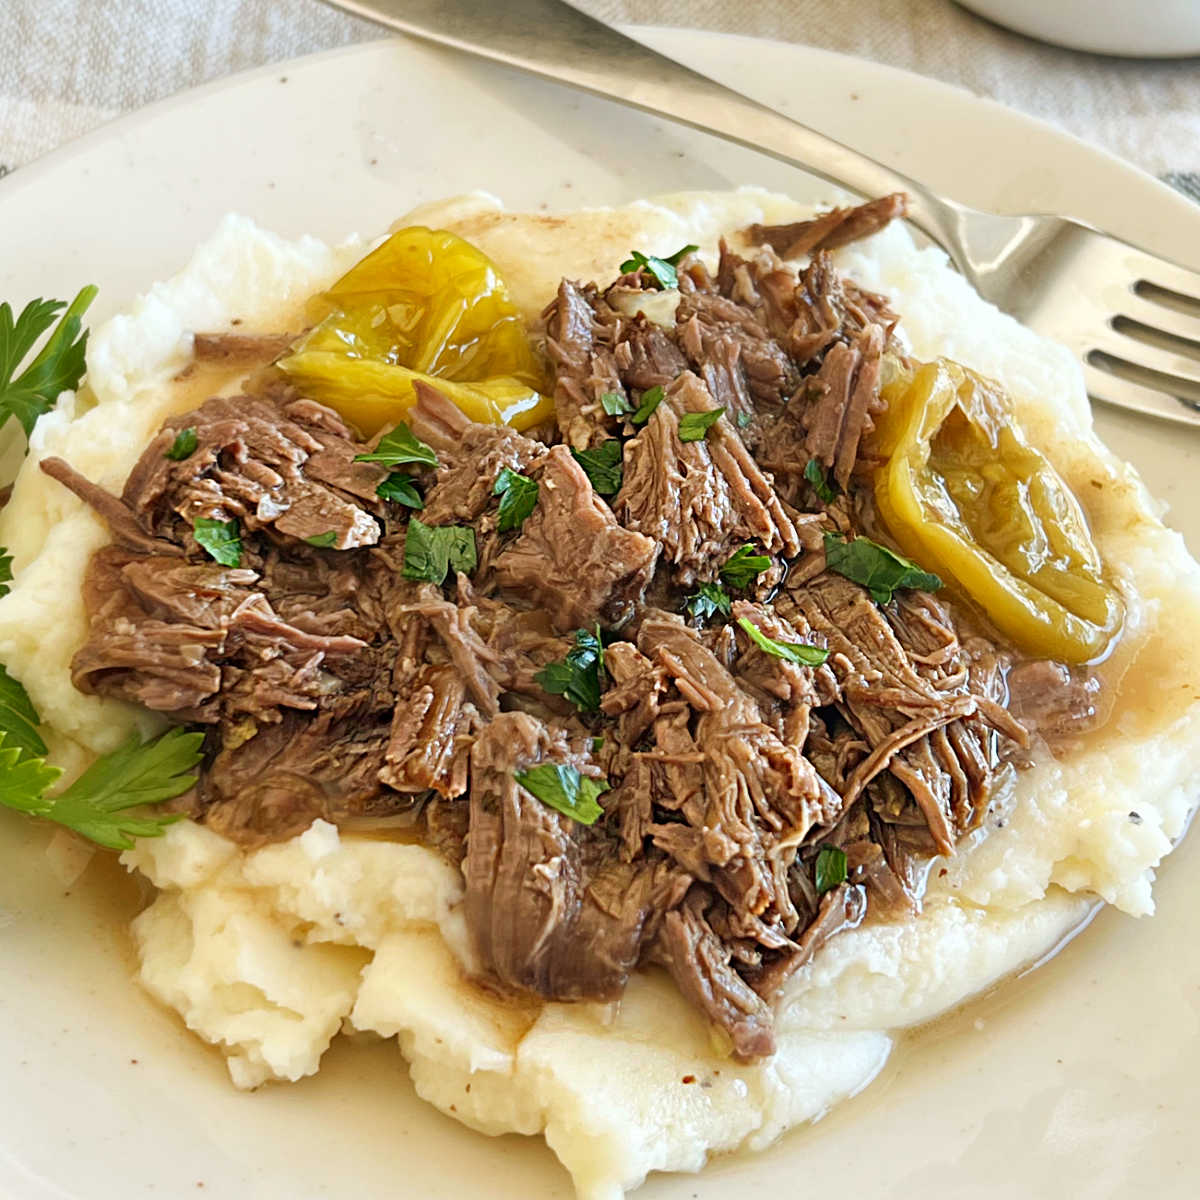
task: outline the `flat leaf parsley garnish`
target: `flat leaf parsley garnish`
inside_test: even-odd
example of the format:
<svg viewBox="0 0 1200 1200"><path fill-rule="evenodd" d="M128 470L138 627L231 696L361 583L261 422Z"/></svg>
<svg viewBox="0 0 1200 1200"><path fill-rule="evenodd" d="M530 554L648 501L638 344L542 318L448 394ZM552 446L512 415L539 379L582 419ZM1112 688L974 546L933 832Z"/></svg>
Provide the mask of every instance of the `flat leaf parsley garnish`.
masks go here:
<svg viewBox="0 0 1200 1200"><path fill-rule="evenodd" d="M413 434L406 423L400 422L395 428L381 438L374 452L356 456L354 461L379 463L391 468L404 464L413 463L429 466L438 466L437 452Z"/></svg>
<svg viewBox="0 0 1200 1200"><path fill-rule="evenodd" d="M7 302L0 304L0 427L15 415L29 437L38 418L52 408L61 392L77 389L85 371L85 356L88 334L82 327L82 318L98 291L94 285L82 289L68 307L61 301L40 299L29 302L14 321L13 310ZM43 334L54 324L58 323L38 353L18 376L17 371Z"/></svg>
<svg viewBox="0 0 1200 1200"><path fill-rule="evenodd" d="M0 547L0 598L8 594L10 590L8 584L12 582L12 557L5 547Z"/></svg>
<svg viewBox="0 0 1200 1200"><path fill-rule="evenodd" d="M824 663L829 655L829 650L804 643L783 642L773 639L766 635L747 618L739 617L737 623L761 650L770 655L798 665L815 667Z"/></svg>
<svg viewBox="0 0 1200 1200"><path fill-rule="evenodd" d="M174 461L184 461L196 451L198 444L197 430L194 425L181 430L177 433L171 445L165 452L165 457Z"/></svg>
<svg viewBox="0 0 1200 1200"><path fill-rule="evenodd" d="M858 537L846 542L839 533L824 532L824 545L827 568L867 588L875 602L882 605L890 602L896 589L907 588L934 591L942 587L942 580L935 574L925 571L912 561L865 537Z"/></svg>
<svg viewBox="0 0 1200 1200"><path fill-rule="evenodd" d="M728 617L731 613L731 599L719 583L704 582L698 585L697 591L689 596L684 604L688 613L701 620L706 620L719 613Z"/></svg>
<svg viewBox="0 0 1200 1200"><path fill-rule="evenodd" d="M174 728L144 745L134 736L118 750L99 758L73 783L55 797L45 794L61 775L60 769L44 762L45 745L35 729L40 720L23 688L0 668L0 805L58 823L109 849L129 849L138 836L157 836L182 814L136 814L132 810L170 800L194 786L204 734Z"/></svg>
<svg viewBox="0 0 1200 1200"><path fill-rule="evenodd" d="M845 852L839 848L831 846L822 846L818 853L815 868L815 884L818 894L822 895L845 881L847 877L847 860Z"/></svg>
<svg viewBox="0 0 1200 1200"><path fill-rule="evenodd" d="M623 475L623 444L617 439L609 439L596 448L580 451L571 448L571 454L587 474L594 490L598 495L607 496L615 495L620 489Z"/></svg>
<svg viewBox="0 0 1200 1200"><path fill-rule="evenodd" d="M597 801L597 797L611 787L607 781L582 775L575 766L553 763L545 763L513 774L516 782L549 807L585 825L592 825L604 813Z"/></svg>
<svg viewBox="0 0 1200 1200"><path fill-rule="evenodd" d="M813 488L820 500L826 504L832 503L836 496L835 488L829 483L826 472L819 461L814 458L808 460L803 473L805 479Z"/></svg>
<svg viewBox="0 0 1200 1200"><path fill-rule="evenodd" d="M43 757L47 754L47 748L37 729L40 719L22 685L8 674L4 666L0 664L0 734L10 748L15 747L28 756Z"/></svg>
<svg viewBox="0 0 1200 1200"><path fill-rule="evenodd" d="M193 538L215 561L224 566L236 568L240 566L242 549L239 524L236 518L226 521L200 517L196 519L193 528Z"/></svg>
<svg viewBox="0 0 1200 1200"><path fill-rule="evenodd" d="M330 530L322 533L304 538L304 541L309 545L318 548L331 548L335 545L337 538L336 531Z"/></svg>
<svg viewBox="0 0 1200 1200"><path fill-rule="evenodd" d="M595 631L580 629L576 631L574 647L568 652L564 660L550 663L535 675L535 680L547 693L565 696L581 713L598 710L603 689L604 665L603 646L598 626Z"/></svg>
<svg viewBox="0 0 1200 1200"><path fill-rule="evenodd" d="M409 522L405 540L403 573L404 578L441 584L450 570L469 574L476 567L477 557L474 530L468 526L429 526L414 516Z"/></svg>
<svg viewBox="0 0 1200 1200"><path fill-rule="evenodd" d="M624 275L640 269L646 271L655 281L660 289L673 289L678 287L677 267L682 259L688 254L697 250L699 246L688 244L670 255L663 257L648 255L636 250L630 251L630 258L621 263L619 269Z"/></svg>
<svg viewBox="0 0 1200 1200"><path fill-rule="evenodd" d="M639 406L632 416L630 421L635 425L642 425L647 422L664 398L664 388L660 385L656 385L642 393Z"/></svg>
<svg viewBox="0 0 1200 1200"><path fill-rule="evenodd" d="M725 407L703 412L689 412L679 418L678 431L679 440L685 443L703 440L707 432L720 418L725 413Z"/></svg>
<svg viewBox="0 0 1200 1200"><path fill-rule="evenodd" d="M538 498L539 486L536 481L505 466L499 473L492 490L494 495L501 496L497 518L497 528L501 533L519 529L527 517L532 513Z"/></svg>
<svg viewBox="0 0 1200 1200"><path fill-rule="evenodd" d="M771 566L771 560L769 556L755 553L753 543L746 543L737 550L720 569L719 574L725 584L734 588L748 588L760 574Z"/></svg>
<svg viewBox="0 0 1200 1200"><path fill-rule="evenodd" d="M423 500L420 492L410 477L402 472L392 472L377 486L376 495L382 499L403 505L418 510L424 509Z"/></svg>
<svg viewBox="0 0 1200 1200"><path fill-rule="evenodd" d="M633 409L624 395L618 392L606 392L599 398L603 409L607 415L614 416L632 413Z"/></svg>

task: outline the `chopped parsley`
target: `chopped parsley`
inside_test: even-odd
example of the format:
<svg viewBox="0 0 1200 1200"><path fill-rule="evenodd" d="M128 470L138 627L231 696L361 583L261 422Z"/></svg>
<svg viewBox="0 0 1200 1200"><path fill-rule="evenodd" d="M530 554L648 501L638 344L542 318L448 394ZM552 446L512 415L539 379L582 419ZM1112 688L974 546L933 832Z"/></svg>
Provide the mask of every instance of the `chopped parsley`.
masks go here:
<svg viewBox="0 0 1200 1200"><path fill-rule="evenodd" d="M889 603L897 589L906 588L934 591L942 587L942 580L935 574L925 571L912 561L865 537L859 537L847 542L840 534L826 532L823 537L827 568L867 588L875 602L881 605Z"/></svg>
<svg viewBox="0 0 1200 1200"><path fill-rule="evenodd" d="M574 766L554 763L543 763L531 768L513 773L515 780L541 802L561 813L585 825L592 825L604 813L597 801L597 797L611 787L606 780L583 776Z"/></svg>
<svg viewBox="0 0 1200 1200"><path fill-rule="evenodd" d="M846 854L842 849L831 846L822 846L818 853L815 868L815 883L818 894L822 895L844 882L848 875Z"/></svg>
<svg viewBox="0 0 1200 1200"><path fill-rule="evenodd" d="M592 712L598 710L603 689L604 665L603 645L598 626L594 631L580 629L575 632L575 644L562 661L551 662L535 675L535 681L549 694L565 696L581 712Z"/></svg>
<svg viewBox="0 0 1200 1200"><path fill-rule="evenodd" d="M587 474L596 493L603 496L615 495L620 490L623 474L623 444L617 439L609 439L596 448L580 451L571 448L571 454Z"/></svg>
<svg viewBox="0 0 1200 1200"><path fill-rule="evenodd" d="M171 445L165 452L165 457L174 461L182 461L188 458L196 451L198 444L197 431L195 425L179 431L176 435Z"/></svg>
<svg viewBox="0 0 1200 1200"><path fill-rule="evenodd" d="M731 599L719 583L704 582L698 585L698 589L686 599L685 606L688 613L701 620L707 620L718 613L727 616L731 615Z"/></svg>
<svg viewBox="0 0 1200 1200"><path fill-rule="evenodd" d="M826 504L832 503L836 496L835 487L829 482L826 471L817 459L812 458L807 461L803 474L805 479L813 488L820 500Z"/></svg>
<svg viewBox="0 0 1200 1200"><path fill-rule="evenodd" d="M601 751L605 743L605 738L602 736L597 736L590 739L589 747L591 754L596 754Z"/></svg>
<svg viewBox="0 0 1200 1200"><path fill-rule="evenodd" d="M631 249L630 258L621 263L619 269L624 274L640 270L647 272L658 284L659 289L674 289L678 287L677 268L680 262L687 254L698 250L698 246L690 244L663 258Z"/></svg>
<svg viewBox="0 0 1200 1200"><path fill-rule="evenodd" d="M607 415L614 416L632 413L633 409L626 397L620 392L611 391L603 394L600 399L603 410Z"/></svg>
<svg viewBox="0 0 1200 1200"><path fill-rule="evenodd" d="M376 487L376 495L386 501L397 503L416 510L423 509L423 497L410 476L402 472L392 472Z"/></svg>
<svg viewBox="0 0 1200 1200"><path fill-rule="evenodd" d="M830 652L823 648L803 643L781 642L767 636L747 618L741 616L736 622L747 634L755 645L771 656L802 666L819 666L827 660Z"/></svg>
<svg viewBox="0 0 1200 1200"><path fill-rule="evenodd" d="M639 406L632 416L630 421L635 425L642 425L646 423L662 401L665 395L663 385L656 385L642 393Z"/></svg>
<svg viewBox="0 0 1200 1200"><path fill-rule="evenodd" d="M719 573L723 582L730 587L744 589L750 587L760 574L771 566L771 559L768 555L756 554L752 543L746 543L737 550L720 569Z"/></svg>
<svg viewBox="0 0 1200 1200"><path fill-rule="evenodd" d="M236 518L226 521L200 517L195 520L193 534L195 541L219 564L229 567L240 567L242 551L239 523Z"/></svg>
<svg viewBox="0 0 1200 1200"><path fill-rule="evenodd" d="M414 463L432 467L439 465L436 452L413 434L406 423L400 422L395 428L381 438L374 452L356 456L354 461L380 463L390 468L409 463Z"/></svg>
<svg viewBox="0 0 1200 1200"><path fill-rule="evenodd" d="M88 334L82 327L82 317L98 293L96 286L86 286L67 307L64 301L39 299L29 302L15 319L11 305L0 302L0 428L14 416L29 437L38 418L53 407L60 393L77 390L85 371L85 356ZM18 375L17 372L40 338L51 326L55 326L40 350Z"/></svg>
<svg viewBox="0 0 1200 1200"><path fill-rule="evenodd" d="M739 429L745 429L753 422L753 415L748 412L739 412L736 417L736 424Z"/></svg>
<svg viewBox="0 0 1200 1200"><path fill-rule="evenodd" d="M679 440L685 443L703 440L707 432L720 418L725 413L725 407L702 412L688 412L679 419L678 429Z"/></svg>
<svg viewBox="0 0 1200 1200"><path fill-rule="evenodd" d="M501 533L518 529L532 512L538 499L539 483L505 466L498 475L492 490L494 495L500 496L497 527Z"/></svg>
<svg viewBox="0 0 1200 1200"><path fill-rule="evenodd" d="M322 533L304 538L304 541L309 545L318 548L329 548L333 547L337 540L337 535L335 531L331 530Z"/></svg>
<svg viewBox="0 0 1200 1200"><path fill-rule="evenodd" d="M468 526L429 526L414 516L409 522L405 540L403 578L441 584L450 570L468 574L476 567L477 559L474 530Z"/></svg>

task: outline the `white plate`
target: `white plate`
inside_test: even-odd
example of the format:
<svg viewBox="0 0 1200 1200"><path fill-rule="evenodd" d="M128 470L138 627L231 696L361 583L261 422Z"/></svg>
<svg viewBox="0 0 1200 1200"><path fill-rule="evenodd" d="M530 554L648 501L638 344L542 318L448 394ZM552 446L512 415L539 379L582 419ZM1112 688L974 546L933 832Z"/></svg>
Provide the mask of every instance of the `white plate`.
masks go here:
<svg viewBox="0 0 1200 1200"><path fill-rule="evenodd" d="M482 185L518 208L619 202L658 191L751 183L810 193L806 178L770 161L604 103L400 41L353 48L241 76L158 105L80 141L0 183L0 298L71 294L85 280L101 284L96 320L177 267L228 208L287 234L375 231L416 202ZM130 982L131 958L104 870L94 865L75 886L57 884L44 856L45 831L0 812L0 1194L16 1200L111 1200L147 1195L306 1200L311 1197L570 1197L569 1180L537 1140L475 1136L416 1100L395 1047L337 1045L317 1079L243 1096L229 1086L220 1057L196 1042ZM1193 1196L1200 1155L1188 1112L1200 1069L1200 942L1193 934L1200 846L1189 845L1172 858L1159 887L1161 915L1141 924L1106 913L1043 971L921 1034L872 1089L827 1120L755 1158L717 1161L701 1177L654 1177L640 1195L649 1200L731 1200L761 1188L960 1200ZM1193 205L1136 171L1056 131L956 90L875 64L801 47L679 31L643 30L643 36L966 201L999 209L1070 211L1176 257L1196 260L1200 215ZM1098 419L1105 438L1140 467L1200 546L1200 436L1107 412Z"/></svg>

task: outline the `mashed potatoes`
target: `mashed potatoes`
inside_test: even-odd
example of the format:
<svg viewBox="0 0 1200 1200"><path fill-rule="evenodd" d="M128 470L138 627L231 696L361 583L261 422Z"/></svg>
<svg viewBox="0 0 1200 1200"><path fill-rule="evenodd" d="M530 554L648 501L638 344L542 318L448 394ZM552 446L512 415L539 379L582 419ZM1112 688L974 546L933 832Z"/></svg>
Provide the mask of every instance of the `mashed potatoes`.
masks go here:
<svg viewBox="0 0 1200 1200"><path fill-rule="evenodd" d="M929 1018L1046 951L1085 916L1097 895L1135 915L1153 912L1152 872L1182 830L1196 794L1191 768L1200 752L1200 710L1189 688L1200 664L1194 631L1200 618L1200 570L1160 521L1139 479L1095 440L1077 368L1070 356L980 302L935 250L916 250L904 228L896 226L837 255L839 265L866 287L889 293L917 356L947 354L1008 384L1028 429L1079 493L1104 555L1130 599L1128 633L1106 670L1116 715L1069 756L1023 772L998 827L935 874L919 921L863 927L835 938L791 983L778 1022L778 1054L748 1067L720 1056L705 1024L664 975L635 976L619 1006L503 1003L463 979L471 956L459 907L464 885L458 871L423 846L345 836L323 821L290 842L248 853L194 823L181 823L123 856L161 890L135 924L143 984L201 1036L221 1046L238 1087L309 1075L343 1026L396 1038L422 1097L483 1133L542 1133L589 1200L619 1196L653 1170L695 1170L712 1152L760 1147L864 1086L884 1064L894 1030ZM298 302L345 269L362 248L285 242L231 217L180 274L92 337L87 393L40 421L30 460L53 452L115 491L163 417L236 380L213 377L172 385L189 352L187 330L222 328L238 317L243 332L294 327ZM0 541L13 550L18 582L0 604L0 659L24 682L66 762L112 747L132 728L153 729L157 718L74 690L67 665L85 632L79 584L88 557L108 536L96 517L28 462L0 524ZM662 254L690 241L711 252L720 233L756 221L792 221L809 209L759 192L678 196L600 213L521 217L477 196L420 211L407 219L452 228L491 254L530 317L540 309L562 276L606 279L631 246Z"/></svg>

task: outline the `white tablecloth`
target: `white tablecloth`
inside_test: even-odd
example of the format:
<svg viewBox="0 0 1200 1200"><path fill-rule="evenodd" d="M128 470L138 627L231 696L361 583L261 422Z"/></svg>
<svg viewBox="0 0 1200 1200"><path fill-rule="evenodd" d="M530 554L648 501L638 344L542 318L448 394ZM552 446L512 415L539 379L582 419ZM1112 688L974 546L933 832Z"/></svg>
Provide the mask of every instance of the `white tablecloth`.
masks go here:
<svg viewBox="0 0 1200 1200"><path fill-rule="evenodd" d="M954 83L1056 124L1156 174L1200 200L1200 60L1120 60L1056 49L1000 29L946 0L726 0L579 0L579 6L604 19L709 29L806 43L872 58ZM3 0L0 16L0 175L110 118L177 91L251 66L380 36L377 27L334 11L315 0Z"/></svg>

